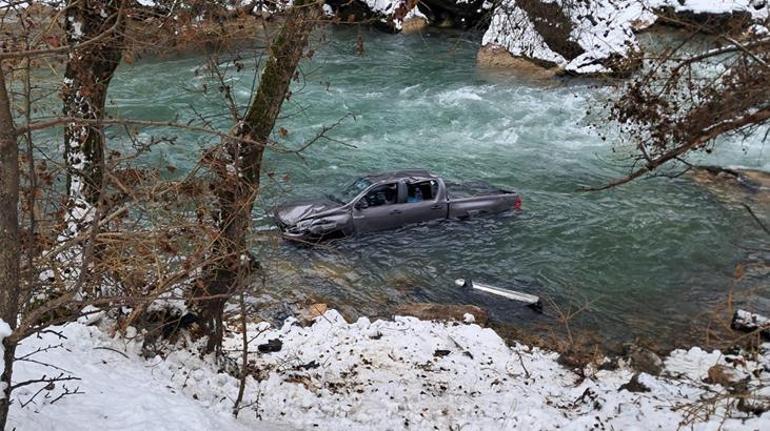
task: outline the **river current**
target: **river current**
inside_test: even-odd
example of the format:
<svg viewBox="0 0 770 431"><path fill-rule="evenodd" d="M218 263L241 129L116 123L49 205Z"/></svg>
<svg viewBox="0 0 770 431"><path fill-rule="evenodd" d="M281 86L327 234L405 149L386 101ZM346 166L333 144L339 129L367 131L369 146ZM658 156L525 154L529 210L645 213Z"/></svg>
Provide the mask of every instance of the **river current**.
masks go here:
<svg viewBox="0 0 770 431"><path fill-rule="evenodd" d="M602 184L627 172L621 161L631 150L609 123L601 127L611 138L604 142L590 126L609 91L593 82L558 81L547 84L480 68L474 63L480 36L472 33L431 32L398 36L357 29L329 29L312 60L303 65L303 81L297 84L278 124L289 133L278 141L295 149L324 127L343 119L327 136L299 155L270 152L265 162L265 189L253 224L268 236L274 229L263 208L290 199L324 196L363 173L408 168L426 168L453 181L482 180L520 192L524 201L522 214L455 222L432 223L330 243L320 247L301 247L281 241L254 241L268 275L262 299L324 301L352 315L387 316L394 305L415 302L475 304L490 310L492 322L534 332L555 321L556 307L565 310L586 307L575 324L599 332L608 340L627 341L638 337L675 342L698 339L703 333L696 325L727 301L729 290L742 288L735 280L736 266L769 243L743 207L727 202L689 177L644 179L607 192L579 193L580 186ZM189 119L209 114L215 123L227 130L226 108L217 92L201 93L205 55L143 60L120 68L112 84L108 103L112 112L126 117L158 120ZM699 163L769 168L760 136L722 146ZM541 315L506 299L458 289L452 281L465 277L546 297L546 312ZM178 144L159 148L150 156L153 164L190 168L211 139L176 131ZM243 52L245 68L229 79L239 103L246 103L252 88L255 52ZM758 311L770 311L770 291L753 283L752 297L744 300ZM356 40L359 35L364 39L364 54L357 53Z"/></svg>

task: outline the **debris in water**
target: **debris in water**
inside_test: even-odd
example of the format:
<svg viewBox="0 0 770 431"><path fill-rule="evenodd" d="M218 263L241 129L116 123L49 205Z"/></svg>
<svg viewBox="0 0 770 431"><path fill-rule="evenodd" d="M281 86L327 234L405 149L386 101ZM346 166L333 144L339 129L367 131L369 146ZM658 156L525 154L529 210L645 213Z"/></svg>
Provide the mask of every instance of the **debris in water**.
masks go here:
<svg viewBox="0 0 770 431"><path fill-rule="evenodd" d="M542 300L537 296L521 292L496 287L472 281L471 279L458 279L454 281L457 286L467 288L471 288L517 301L526 303L528 306L537 311L542 312Z"/></svg>

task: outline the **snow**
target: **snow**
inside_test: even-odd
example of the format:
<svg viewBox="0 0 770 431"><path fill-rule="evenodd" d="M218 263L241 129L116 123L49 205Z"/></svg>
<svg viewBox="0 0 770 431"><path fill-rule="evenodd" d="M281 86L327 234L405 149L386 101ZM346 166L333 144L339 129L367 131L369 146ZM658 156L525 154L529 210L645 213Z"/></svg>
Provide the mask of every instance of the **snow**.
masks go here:
<svg viewBox="0 0 770 431"><path fill-rule="evenodd" d="M645 0L649 7L656 9L666 7L672 8L677 12L691 12L697 14L722 14L738 12L749 12L755 20L767 19L769 7L765 0Z"/></svg>
<svg viewBox="0 0 770 431"><path fill-rule="evenodd" d="M664 7L672 8L677 12L689 12L701 14L720 14L734 12L749 12L756 21L767 19L770 4L762 0L600 0L589 2L575 2L564 0L544 0L544 3L557 3L571 22L570 40L578 43L585 52L576 58L566 58L551 49L536 29L533 19L517 4L517 0L503 0L495 10L489 27L483 36L482 45L495 45L506 49L511 55L548 63L575 74L591 74L612 72L605 64L612 57L626 58L640 49L634 32L650 26L657 18L653 12ZM767 29L759 25L754 32L761 35Z"/></svg>
<svg viewBox="0 0 770 431"><path fill-rule="evenodd" d="M762 361L726 361L723 354L695 349L674 352L667 360L663 378L640 374L637 379L651 392L633 393L619 389L635 372L624 367L614 371L597 371L584 381L555 362L558 354L517 344L509 347L494 331L474 324L445 324L398 316L392 321L362 319L350 324L332 309L304 328L289 318L280 329L264 323L248 324L250 366L259 373L260 381L248 377L242 410L236 420L231 414L238 387L237 378L218 372L210 357L200 358L196 344L186 339L166 355L142 360L140 339L132 328L125 337L111 336L97 327L76 323L24 340L19 355L60 343L64 347L36 354L34 360L51 363L80 377L81 381L59 383L22 408L18 402L13 403L10 422L20 429L165 429L169 430L242 429L337 429L341 430L440 429L621 429L669 429L683 422L687 406L722 390L719 386L701 382L716 363L735 368L735 374L750 376L749 389L768 383L769 344L764 346ZM714 414L695 423L694 429L770 429L770 415L723 418L724 406L718 403ZM30 362L17 363L17 379L37 378L52 369ZM223 347L235 362L241 355L241 333L228 333ZM259 354L257 347L277 338L283 344L279 352ZM27 401L39 388L30 384L13 393L16 400ZM66 386L83 392L52 402Z"/></svg>
<svg viewBox="0 0 770 431"><path fill-rule="evenodd" d="M361 0L375 15L380 17L380 21L385 23L392 22L396 30L401 30L403 24L403 20L416 17L422 18L425 16L418 11L413 13L411 12L417 9L413 5L403 19L394 16L399 8L409 7L407 2L404 0Z"/></svg>
<svg viewBox="0 0 770 431"><path fill-rule="evenodd" d="M600 0L593 2L563 2L563 0L554 0L548 3L557 3L569 18L572 26L569 39L578 43L585 52L574 59L569 59L552 50L536 29L534 22L515 0L505 0L495 10L490 27L483 36L482 45L492 44L503 47L514 56L533 59L552 64L578 74L605 73L611 71L601 63L613 56L627 57L639 48L633 32L635 27L654 21L654 17L644 5L636 1Z"/></svg>

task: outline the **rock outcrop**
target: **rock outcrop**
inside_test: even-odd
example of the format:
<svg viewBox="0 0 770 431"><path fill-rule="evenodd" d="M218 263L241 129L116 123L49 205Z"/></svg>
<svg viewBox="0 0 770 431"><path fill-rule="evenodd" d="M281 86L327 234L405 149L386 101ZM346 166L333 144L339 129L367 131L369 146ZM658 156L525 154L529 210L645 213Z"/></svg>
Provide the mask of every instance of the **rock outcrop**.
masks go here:
<svg viewBox="0 0 770 431"><path fill-rule="evenodd" d="M638 66L638 45L633 31L648 25L656 19L651 12L638 2L614 0L600 0L593 2L569 2L561 0L505 0L495 9L489 28L484 35L482 45L502 47L512 55L526 60L547 69L559 69L569 74L582 75L607 74L624 74Z"/></svg>
<svg viewBox="0 0 770 431"><path fill-rule="evenodd" d="M482 46L505 49L513 57L520 58L542 68L574 75L625 75L641 66L640 51L635 32L646 29L662 17L661 22L672 25L697 24L701 31L744 31L750 28L756 33L768 33L766 26L769 7L768 0L705 1L701 0L606 0L584 1L552 0L502 0L494 10L490 25L483 37ZM493 56L496 63L499 56ZM483 56L480 60L491 57Z"/></svg>

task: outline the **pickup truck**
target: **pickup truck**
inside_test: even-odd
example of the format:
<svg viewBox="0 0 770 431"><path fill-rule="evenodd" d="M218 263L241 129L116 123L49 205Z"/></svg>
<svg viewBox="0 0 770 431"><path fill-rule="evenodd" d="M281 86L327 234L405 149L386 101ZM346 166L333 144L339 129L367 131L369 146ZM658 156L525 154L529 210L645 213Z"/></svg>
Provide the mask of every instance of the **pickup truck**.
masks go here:
<svg viewBox="0 0 770 431"><path fill-rule="evenodd" d="M520 209L522 200L515 192L497 188L481 181L459 185L447 184L443 179L424 170L404 170L363 176L355 180L338 194L329 194L327 198L292 202L276 207L273 211L273 218L286 239L312 241L382 230L393 229L406 225L440 219L464 219L479 215L500 213Z"/></svg>

